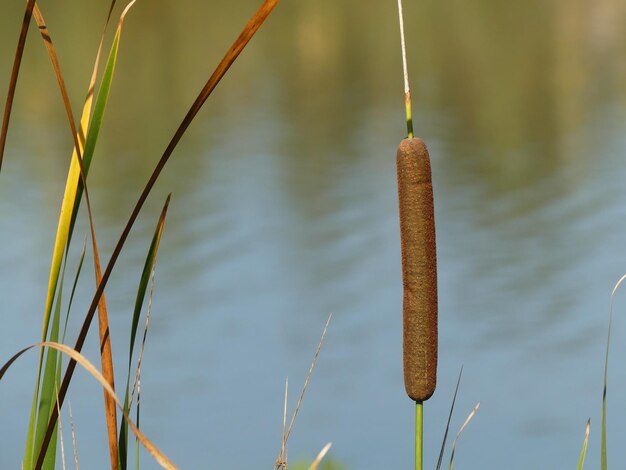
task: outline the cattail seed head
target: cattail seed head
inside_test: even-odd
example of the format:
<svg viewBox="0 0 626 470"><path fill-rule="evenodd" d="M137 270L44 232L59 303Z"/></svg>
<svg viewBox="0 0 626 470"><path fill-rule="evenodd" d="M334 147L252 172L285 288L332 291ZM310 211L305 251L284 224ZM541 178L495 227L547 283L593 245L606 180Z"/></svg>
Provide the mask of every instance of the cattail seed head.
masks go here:
<svg viewBox="0 0 626 470"><path fill-rule="evenodd" d="M436 385L437 349L437 271L433 196L430 163L428 151L423 141L417 138L403 140L400 144L397 153L397 166L402 262L403 292L403 356L405 389L409 397L416 401L424 401L432 396Z"/></svg>

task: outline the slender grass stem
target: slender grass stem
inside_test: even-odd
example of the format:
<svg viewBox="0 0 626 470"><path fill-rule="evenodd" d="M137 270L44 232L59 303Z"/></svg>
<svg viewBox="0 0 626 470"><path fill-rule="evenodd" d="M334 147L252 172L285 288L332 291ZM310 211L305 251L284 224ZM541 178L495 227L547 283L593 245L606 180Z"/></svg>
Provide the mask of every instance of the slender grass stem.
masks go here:
<svg viewBox="0 0 626 470"><path fill-rule="evenodd" d="M417 401L416 404L415 436L415 470L422 470L423 460L423 401Z"/></svg>
<svg viewBox="0 0 626 470"><path fill-rule="evenodd" d="M413 130L411 104L411 97L409 84L408 71L404 30L403 12L402 5L402 0L398 0L398 8L400 31L401 38L402 56L404 83L405 104L406 110L406 118L408 138L411 139L414 137Z"/></svg>
<svg viewBox="0 0 626 470"><path fill-rule="evenodd" d="M407 91L405 94L406 121L407 125L407 135L410 140L414 137L412 119L411 100L410 91Z"/></svg>

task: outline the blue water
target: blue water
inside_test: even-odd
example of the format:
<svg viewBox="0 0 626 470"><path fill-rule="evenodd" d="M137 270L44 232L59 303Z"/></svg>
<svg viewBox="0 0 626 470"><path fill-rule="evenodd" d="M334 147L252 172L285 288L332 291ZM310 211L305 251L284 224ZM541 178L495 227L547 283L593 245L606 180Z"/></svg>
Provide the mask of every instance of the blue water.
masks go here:
<svg viewBox="0 0 626 470"><path fill-rule="evenodd" d="M328 315L334 316L289 442L289 460L312 459L327 441L334 443L329 456L351 469L411 468L413 405L403 392L401 357L401 279L394 150L404 133L394 5L377 5L352 17L345 6L304 1L298 5L284 3L215 93L173 156L130 237L106 290L118 388L124 384L130 319L139 276L160 208L169 192L173 194L159 255L141 382L141 428L180 468L271 468L280 448L285 379L289 377L289 408L292 412ZM626 75L623 31L602 22L626 13L620 2L608 2L590 12L580 4L562 24L547 6L532 17L533 4L519 8L536 35L523 42L515 20L498 10L501 28L481 30L482 12L496 7L488 1L441 19L438 6L428 5L409 25L408 35L426 31L413 43L415 128L430 148L434 181L439 269L440 349L437 392L425 407L425 463L434 468L459 368L465 367L452 427L452 436L478 401L481 407L457 444L456 467L480 469L556 469L576 466L587 419L592 417L589 467L598 463L603 360L611 288L626 270L626 132ZM235 14L224 1L216 5L226 22L209 33L225 43L211 45L194 26L202 23L187 2L175 13L139 3L126 27L118 77L89 181L102 262L107 260L142 186L184 112L247 13ZM51 251L70 148L53 80L39 84L30 74L16 97L17 108L0 179L0 256L1 360L39 339ZM0 384L0 467L19 468L35 376L36 352L17 362ZM101 390L86 373L78 372L69 393L81 468L108 468ZM623 425L624 294L618 292L609 384L609 463L615 465ZM94 289L90 254L81 279L68 334L73 341ZM179 60L174 71L164 64L149 38L160 38L169 20L173 25L163 56ZM65 55L78 104L86 73L68 51ZM24 72L48 71L45 55L32 42ZM68 269L72 277L87 226L84 212L79 222ZM63 17L52 6L60 44L71 43L73 27L61 28ZM18 9L2 20L3 36L16 29L20 13ZM62 419L66 456L73 463L67 409ZM95 327L84 352L98 363ZM205 62L188 58L188 40L207 55ZM449 28L445 41L432 50L438 26ZM11 63L12 46L0 56L5 78ZM583 21L590 13L604 27L602 35ZM367 36L342 35L363 27ZM157 467L142 453L143 468ZM461 22L468 10L480 16Z"/></svg>

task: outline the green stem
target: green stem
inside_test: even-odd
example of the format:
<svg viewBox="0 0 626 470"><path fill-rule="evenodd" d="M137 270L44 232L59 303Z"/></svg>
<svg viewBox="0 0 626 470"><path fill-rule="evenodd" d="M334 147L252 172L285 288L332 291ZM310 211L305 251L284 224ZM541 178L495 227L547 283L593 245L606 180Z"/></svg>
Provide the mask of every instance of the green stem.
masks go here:
<svg viewBox="0 0 626 470"><path fill-rule="evenodd" d="M416 401L416 410L415 433L415 470L422 470L423 458L423 401ZM410 133L410 138L412 137Z"/></svg>

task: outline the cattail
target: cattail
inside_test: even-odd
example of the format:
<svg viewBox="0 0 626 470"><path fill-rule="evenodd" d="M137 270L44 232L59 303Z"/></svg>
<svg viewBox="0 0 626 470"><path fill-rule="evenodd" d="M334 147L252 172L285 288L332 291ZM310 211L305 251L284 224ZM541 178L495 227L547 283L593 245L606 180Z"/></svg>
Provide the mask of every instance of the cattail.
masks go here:
<svg viewBox="0 0 626 470"><path fill-rule="evenodd" d="M423 141L417 138L408 138L400 143L397 153L397 170L402 260L403 294L403 356L405 389L409 397L417 402L421 402L431 397L436 387L437 351L437 273L433 196L430 163L428 151Z"/></svg>

